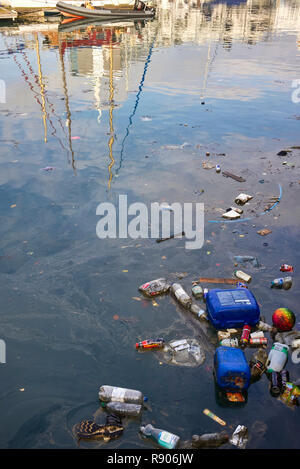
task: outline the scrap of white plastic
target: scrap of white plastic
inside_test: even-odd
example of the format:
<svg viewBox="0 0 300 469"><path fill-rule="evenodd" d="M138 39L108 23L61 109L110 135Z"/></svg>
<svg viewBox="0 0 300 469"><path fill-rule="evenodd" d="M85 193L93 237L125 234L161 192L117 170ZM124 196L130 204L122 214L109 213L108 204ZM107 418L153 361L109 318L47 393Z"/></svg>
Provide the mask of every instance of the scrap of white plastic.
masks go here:
<svg viewBox="0 0 300 469"><path fill-rule="evenodd" d="M223 214L222 215L223 218L233 220L239 218L240 218L240 214L238 213L234 210L229 210L231 211L226 212Z"/></svg>
<svg viewBox="0 0 300 469"><path fill-rule="evenodd" d="M242 193L240 194L236 197L235 202L238 204L243 205L247 202L253 198L253 196L246 194Z"/></svg>
<svg viewBox="0 0 300 469"><path fill-rule="evenodd" d="M229 442L234 445L241 449L245 449L248 439L248 428L242 425L238 425L231 438Z"/></svg>

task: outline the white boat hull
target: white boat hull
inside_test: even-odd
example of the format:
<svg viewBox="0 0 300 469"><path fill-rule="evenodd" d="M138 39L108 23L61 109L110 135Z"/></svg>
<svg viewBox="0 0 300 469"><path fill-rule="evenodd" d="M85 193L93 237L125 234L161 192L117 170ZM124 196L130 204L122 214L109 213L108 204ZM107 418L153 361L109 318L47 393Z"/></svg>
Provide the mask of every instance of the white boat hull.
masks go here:
<svg viewBox="0 0 300 469"><path fill-rule="evenodd" d="M22 9L29 8L51 8L55 9L58 0L1 0L1 4L4 6L8 6L12 8L18 8ZM134 3L134 0L92 0L93 6L120 5L129 5ZM84 3L84 0L73 0L69 1L67 0L64 2L72 5L81 6L82 3Z"/></svg>

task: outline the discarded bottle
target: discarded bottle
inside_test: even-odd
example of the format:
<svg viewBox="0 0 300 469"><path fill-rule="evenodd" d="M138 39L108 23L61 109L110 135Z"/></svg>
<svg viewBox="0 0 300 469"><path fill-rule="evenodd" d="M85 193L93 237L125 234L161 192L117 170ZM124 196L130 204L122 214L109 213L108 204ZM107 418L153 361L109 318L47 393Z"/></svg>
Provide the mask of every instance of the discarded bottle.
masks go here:
<svg viewBox="0 0 300 469"><path fill-rule="evenodd" d="M275 342L272 347L269 353L268 359L267 370L268 373L276 372L280 372L284 367L288 359L288 352L289 348L287 345L279 343L280 342Z"/></svg>
<svg viewBox="0 0 300 469"><path fill-rule="evenodd" d="M159 338L155 340L148 339L148 340L141 341L137 343L136 344L136 349L143 349L162 348L164 345L164 339L160 338Z"/></svg>
<svg viewBox="0 0 300 469"><path fill-rule="evenodd" d="M221 172L221 168L220 165L217 164L215 170L216 168L216 172L219 173Z"/></svg>
<svg viewBox="0 0 300 469"><path fill-rule="evenodd" d="M140 391L124 388L107 385L100 386L99 395L99 399L104 402L116 401L121 402L131 403L138 404L142 404L146 399Z"/></svg>
<svg viewBox="0 0 300 469"><path fill-rule="evenodd" d="M192 438L192 445L194 448L211 447L217 447L229 441L229 435L224 431L225 432L206 434L200 435L193 435Z"/></svg>
<svg viewBox="0 0 300 469"><path fill-rule="evenodd" d="M240 270L236 270L234 273L235 276L240 279L246 282L246 283L250 283L250 282L252 278L251 276Z"/></svg>
<svg viewBox="0 0 300 469"><path fill-rule="evenodd" d="M271 288L275 288L282 289L282 288L286 290L290 289L292 285L292 277L283 277L285 278L280 278L274 279L271 283Z"/></svg>
<svg viewBox="0 0 300 469"><path fill-rule="evenodd" d="M268 359L268 355L266 351L262 349L258 349L260 350L255 351L252 356L250 360L251 378L252 381L257 381L262 376L266 369L266 364Z"/></svg>
<svg viewBox="0 0 300 469"><path fill-rule="evenodd" d="M118 415L126 417L140 417L142 413L142 405L115 401L110 401L112 402L103 402L102 401L101 406L109 411L117 414Z"/></svg>
<svg viewBox="0 0 300 469"><path fill-rule="evenodd" d="M152 297L161 294L165 293L169 290L170 286L170 285L165 278L160 278L146 283L140 286L139 289L143 294L149 297Z"/></svg>
<svg viewBox="0 0 300 469"><path fill-rule="evenodd" d="M185 291L179 283L173 283L171 286L171 290L180 304L186 308L188 308L191 306L192 302L191 298L190 297Z"/></svg>
<svg viewBox="0 0 300 469"><path fill-rule="evenodd" d="M250 339L249 343L250 347L265 346L267 346L268 340L266 337L259 337L257 338L250 338Z"/></svg>
<svg viewBox="0 0 300 469"><path fill-rule="evenodd" d="M239 346L239 342L237 338L233 339L228 338L220 341L220 345L222 346L233 347L237 347Z"/></svg>
<svg viewBox="0 0 300 469"><path fill-rule="evenodd" d="M195 285L192 289L192 293L196 299L200 299L203 298L203 288L199 285Z"/></svg>
<svg viewBox="0 0 300 469"><path fill-rule="evenodd" d="M278 397L280 394L281 390L281 386L280 373L276 372L272 372L270 378L270 394L274 397Z"/></svg>
<svg viewBox="0 0 300 469"><path fill-rule="evenodd" d="M281 265L280 271L285 272L292 272L294 271L293 266L286 264L282 264L284 265Z"/></svg>
<svg viewBox="0 0 300 469"><path fill-rule="evenodd" d="M248 325L244 325L242 333L240 340L241 346L243 349L248 344L251 330L251 327Z"/></svg>
<svg viewBox="0 0 300 469"><path fill-rule="evenodd" d="M190 308L190 311L196 315L199 320L203 321L207 320L207 314L205 310L201 309L198 305L194 304L192 304Z"/></svg>
<svg viewBox="0 0 300 469"><path fill-rule="evenodd" d="M180 437L167 431L162 430L154 427L150 424L148 424L148 425L140 427L140 431L145 437L150 438L157 442L158 444L164 448L170 449L174 449L178 444L180 440Z"/></svg>

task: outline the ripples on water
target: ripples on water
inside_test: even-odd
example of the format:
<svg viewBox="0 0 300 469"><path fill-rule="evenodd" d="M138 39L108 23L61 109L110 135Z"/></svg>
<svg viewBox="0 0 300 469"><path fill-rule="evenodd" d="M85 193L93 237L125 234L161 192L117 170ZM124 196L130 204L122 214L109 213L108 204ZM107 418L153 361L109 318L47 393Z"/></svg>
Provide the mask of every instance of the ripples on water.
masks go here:
<svg viewBox="0 0 300 469"><path fill-rule="evenodd" d="M177 272L188 272L181 282L189 290L197 276L232 276L235 255L258 255L262 268L246 267L253 277L251 287L268 322L275 308L286 305L297 313L297 267L294 276L294 286L289 292L269 290L270 280L281 275L278 268L284 261L296 265L299 257L299 104L292 102L293 80L300 80L299 53L300 7L298 1L249 1L240 2L159 3L154 21L60 27L57 23L23 24L0 28L0 77L6 84L6 103L0 103L0 158L1 242L0 261L1 291L1 337L7 345L7 363L1 366L1 408L0 445L4 448L76 448L72 433L73 424L96 415L98 423L105 420L97 398L99 385L108 384L140 389L150 398L143 419L189 440L192 434L217 431L216 424L201 413L204 408L210 408L233 428L239 423L249 426L251 448L298 448L297 414L270 396L266 377L250 388L246 407L234 410L220 407L216 402L212 375L212 361L216 335L207 330L211 342L205 342L206 360L199 369L160 365L152 354L136 354L135 341L162 335L168 340L186 337L204 337L199 325L168 296L157 298L158 307L146 300L135 301L140 283L166 274L175 280ZM117 203L119 194L128 195L128 202L204 202L206 211L205 246L199 251L186 251L183 239L158 244L153 240L99 240L96 236L96 206L103 201ZM244 213L251 221L237 224L207 223L221 220L220 209L227 209L242 190L256 196ZM127 422L123 437L114 442L90 446L116 448L150 448L138 435L138 422ZM208 160L244 177L247 183L238 183L201 166ZM283 199L273 212L259 217L270 197L278 195L278 183L283 187ZM293 379L299 378L299 367L289 361L288 368ZM297 145L285 159L277 156L278 150ZM262 239L256 232L267 225L273 233ZM296 166L282 165L284 159Z"/></svg>

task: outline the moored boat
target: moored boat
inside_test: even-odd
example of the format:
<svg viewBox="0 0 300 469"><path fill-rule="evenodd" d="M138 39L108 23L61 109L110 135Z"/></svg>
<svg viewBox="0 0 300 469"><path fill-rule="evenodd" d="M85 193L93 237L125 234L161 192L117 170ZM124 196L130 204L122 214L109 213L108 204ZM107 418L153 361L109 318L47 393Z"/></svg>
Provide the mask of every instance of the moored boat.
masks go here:
<svg viewBox="0 0 300 469"><path fill-rule="evenodd" d="M116 19L133 18L152 18L155 14L155 9L147 6L141 0L136 0L133 8L119 8L121 9L113 8L106 8L94 7L92 8L78 7L74 5L70 5L64 2L58 2L56 5L56 9L60 11L62 15L68 18L74 18L83 19L87 18L92 19L111 19L118 18Z"/></svg>
<svg viewBox="0 0 300 469"><path fill-rule="evenodd" d="M50 8L55 9L57 2L57 0L1 0L1 5L16 9L37 9ZM135 0L94 0L92 4L96 7L104 7L108 5L112 5L116 7L122 5L133 5ZM65 0L64 4L65 3L70 4L77 6L81 6L84 2L84 0Z"/></svg>

